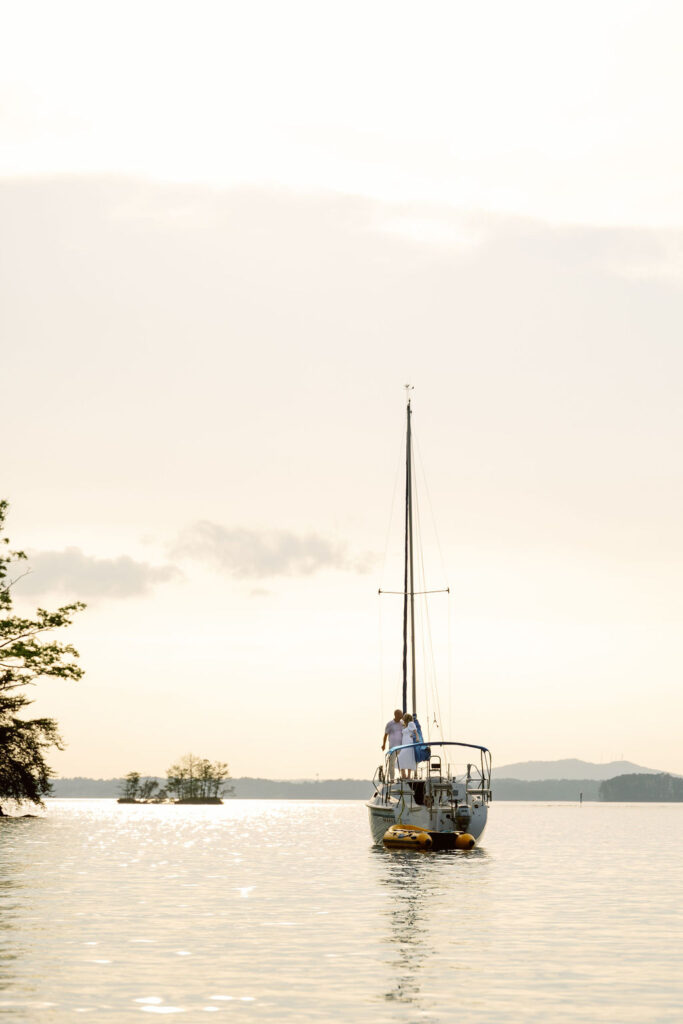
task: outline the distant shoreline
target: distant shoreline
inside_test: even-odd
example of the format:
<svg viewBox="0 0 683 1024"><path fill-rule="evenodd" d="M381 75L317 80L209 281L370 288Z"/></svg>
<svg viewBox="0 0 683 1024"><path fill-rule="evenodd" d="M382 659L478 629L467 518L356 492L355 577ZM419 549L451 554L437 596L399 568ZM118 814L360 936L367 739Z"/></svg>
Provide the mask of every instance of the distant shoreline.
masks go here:
<svg viewBox="0 0 683 1024"><path fill-rule="evenodd" d="M224 797L224 803L236 799L347 800L364 800L372 795L372 784L370 780L347 779L291 781L244 777L228 780L235 792ZM552 779L531 781L501 778L492 780L493 801L537 801L542 800L572 802L595 802L599 800L600 779ZM52 798L120 798L123 779L94 779L77 777L53 780Z"/></svg>

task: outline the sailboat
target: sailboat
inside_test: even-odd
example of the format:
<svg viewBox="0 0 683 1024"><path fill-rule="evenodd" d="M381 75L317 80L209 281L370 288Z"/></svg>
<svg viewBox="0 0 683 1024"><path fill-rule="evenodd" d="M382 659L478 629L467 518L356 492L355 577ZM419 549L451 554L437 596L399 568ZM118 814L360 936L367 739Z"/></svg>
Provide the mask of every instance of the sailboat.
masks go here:
<svg viewBox="0 0 683 1024"><path fill-rule="evenodd" d="M486 825L491 794L491 753L485 746L467 742L424 738L418 722L415 619L414 530L414 474L411 401L408 387L406 414L405 523L404 570L403 603L403 663L402 707L405 714L408 708L408 684L410 679L411 713L416 724L419 742L391 747L373 777L374 794L366 803L373 841L377 844L427 850L450 849L470 849L480 840ZM401 751L413 753L416 765L409 778L401 778Z"/></svg>

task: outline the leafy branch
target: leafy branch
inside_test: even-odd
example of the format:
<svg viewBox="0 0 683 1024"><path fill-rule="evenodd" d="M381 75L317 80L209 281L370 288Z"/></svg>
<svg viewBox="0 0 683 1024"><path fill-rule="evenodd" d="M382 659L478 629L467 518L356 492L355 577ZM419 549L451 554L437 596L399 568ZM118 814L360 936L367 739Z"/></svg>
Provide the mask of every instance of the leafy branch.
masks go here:
<svg viewBox="0 0 683 1024"><path fill-rule="evenodd" d="M8 537L0 536L0 798L29 801L40 804L43 796L49 792L52 772L45 759L46 751L52 747L62 749L63 743L55 721L50 718L23 719L19 714L33 702L22 689L42 677L79 680L84 670L77 664L78 652L72 645L44 638L45 633L71 625L74 615L86 607L82 602L74 602L51 611L39 607L33 618L12 614L12 586L27 573L11 577L12 565L27 558L25 552L10 550ZM7 500L0 502L0 532L4 527L8 506Z"/></svg>

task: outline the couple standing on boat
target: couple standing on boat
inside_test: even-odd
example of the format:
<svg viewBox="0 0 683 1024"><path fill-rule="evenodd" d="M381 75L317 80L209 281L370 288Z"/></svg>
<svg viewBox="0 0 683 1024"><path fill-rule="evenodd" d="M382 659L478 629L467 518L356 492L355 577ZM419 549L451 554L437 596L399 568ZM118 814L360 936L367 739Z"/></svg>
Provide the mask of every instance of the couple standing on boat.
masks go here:
<svg viewBox="0 0 683 1024"><path fill-rule="evenodd" d="M389 749L406 744L416 744L419 739L416 727L412 715L397 708L394 713L394 718L386 724L381 750L385 750L387 740L389 740ZM402 778L410 778L412 773L416 768L415 750L409 747L389 755L388 770L390 782L394 780L396 761L398 756L398 765Z"/></svg>

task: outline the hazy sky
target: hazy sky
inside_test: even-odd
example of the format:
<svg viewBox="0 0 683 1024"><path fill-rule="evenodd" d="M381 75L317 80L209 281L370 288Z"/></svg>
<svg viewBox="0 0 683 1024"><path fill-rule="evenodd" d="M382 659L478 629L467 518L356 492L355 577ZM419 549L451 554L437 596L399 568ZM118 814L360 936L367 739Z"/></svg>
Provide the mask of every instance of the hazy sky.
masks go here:
<svg viewBox="0 0 683 1024"><path fill-rule="evenodd" d="M438 718L457 738L490 746L496 762L575 756L595 761L620 757L683 773L683 601L681 347L683 254L681 6L676 3L386 3L3 3L0 35L3 407L5 428L1 491L12 503L8 534L32 553L32 573L15 587L20 608L80 597L89 604L70 633L88 673L79 684L42 683L35 707L58 718L69 748L53 760L62 775L158 774L185 751L228 760L234 775L367 776L378 762L382 730L400 692L399 598L377 598L377 587L400 587L400 497L395 494L404 420L402 384L414 383L415 428L428 491L421 496L427 578L452 594L432 599L432 633L441 700Z"/></svg>

